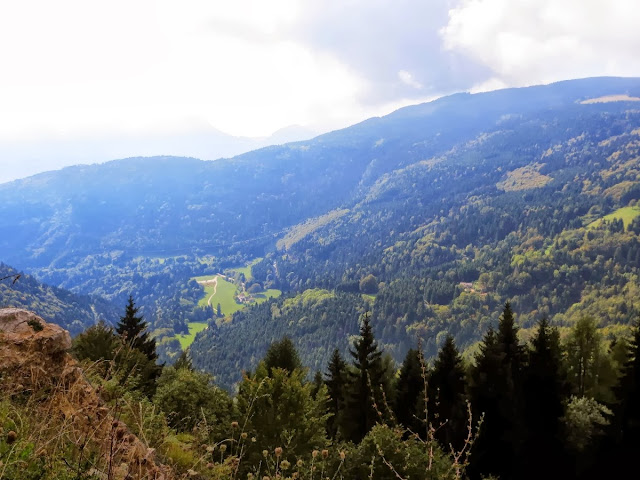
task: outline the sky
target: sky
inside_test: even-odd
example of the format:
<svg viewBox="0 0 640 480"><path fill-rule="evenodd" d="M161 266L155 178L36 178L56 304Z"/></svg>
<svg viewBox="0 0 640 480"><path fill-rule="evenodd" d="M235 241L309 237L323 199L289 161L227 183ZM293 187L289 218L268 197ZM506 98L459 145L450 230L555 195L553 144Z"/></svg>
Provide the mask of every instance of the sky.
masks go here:
<svg viewBox="0 0 640 480"><path fill-rule="evenodd" d="M0 3L0 182L67 165L143 155L172 154L214 159L269 144L299 139L345 126L401 108L459 91L477 92L600 75L640 76L640 5L637 0L200 0L165 1L24 0Z"/></svg>

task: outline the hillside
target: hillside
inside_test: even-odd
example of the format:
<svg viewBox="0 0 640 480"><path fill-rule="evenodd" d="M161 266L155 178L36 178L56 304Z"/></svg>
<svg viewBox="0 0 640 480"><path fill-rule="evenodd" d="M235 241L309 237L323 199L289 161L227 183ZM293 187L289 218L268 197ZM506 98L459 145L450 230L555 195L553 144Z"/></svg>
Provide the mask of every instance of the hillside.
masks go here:
<svg viewBox="0 0 640 480"><path fill-rule="evenodd" d="M449 330L461 346L472 346L499 313L502 304L510 299L522 325L527 327L544 314L560 325L570 325L582 314L596 315L603 325L627 325L637 309L638 224L633 220L640 195L639 160L640 140L639 79L597 78L479 94L459 94L411 107L306 141L258 150L234 158L212 162L170 157L127 159L101 165L66 168L0 186L0 248L4 261L14 262L42 280L82 294L98 294L121 305L131 292L155 328L170 329L178 322L211 320L213 312L198 306L204 289L190 278L211 275L261 256L265 258L251 269L260 287L288 290L291 298L311 288L357 293L361 279L372 274L380 286L372 308L375 332L397 361L421 336L431 356ZM236 350L265 318L262 306L242 312L219 337L214 327L198 335L192 351ZM295 341L314 366L321 346L310 344L294 329ZM265 349L262 343L230 360L243 369ZM289 317L274 319L272 332L287 332ZM323 329L333 326L330 315L326 320L313 317L307 323ZM269 302L278 308L285 299Z"/></svg>
<svg viewBox="0 0 640 480"><path fill-rule="evenodd" d="M272 276L294 292L315 286L357 292L359 280L372 273L381 284L373 306L374 331L398 363L421 338L428 354L433 356L449 332L460 346L471 347L491 324L495 325L503 303L511 301L525 334L543 316L549 316L557 326L568 327L585 314L594 317L610 336L622 332L639 315L638 284L640 249L636 202L640 199L640 113L633 102L598 103L590 102L543 109L503 119L472 140L459 143L440 156L425 159L382 175L355 204L333 216L308 220L292 230L257 270ZM273 315L265 320L263 311L255 308L233 322L223 336L209 331L199 336L192 348L199 364L217 374L222 368L211 367L204 352L235 350L237 333L268 323L271 331L287 330L286 320ZM326 347L308 345L293 328L291 333L298 348L307 353L308 366L319 368L312 359ZM242 355L234 357L245 368L252 366L244 342ZM321 325L320 319L308 314L309 318Z"/></svg>
<svg viewBox="0 0 640 480"><path fill-rule="evenodd" d="M21 273L15 269L0 262L0 278L21 275L14 283L13 277L0 282L0 300L2 308L11 307L30 310L48 321L59 325L75 335L101 320L114 325L118 320L120 311L116 306L100 298L86 295L77 295L63 289L40 283L33 276Z"/></svg>

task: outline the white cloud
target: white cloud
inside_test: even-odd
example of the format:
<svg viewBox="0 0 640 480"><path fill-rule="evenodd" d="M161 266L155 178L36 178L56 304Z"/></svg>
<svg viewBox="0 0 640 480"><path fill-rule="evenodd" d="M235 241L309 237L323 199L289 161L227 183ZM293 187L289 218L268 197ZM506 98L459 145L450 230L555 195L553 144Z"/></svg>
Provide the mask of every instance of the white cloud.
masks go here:
<svg viewBox="0 0 640 480"><path fill-rule="evenodd" d="M413 0L234 0L150 0L94 2L83 0L23 0L1 4L0 18L0 170L21 162L38 162L39 168L60 166L63 158L103 160L117 152L109 147L114 138L126 138L132 154L191 154L192 150L176 147L164 153L150 147L159 136L206 138L215 128L234 135L263 136L288 125L301 124L320 132L337 128L405 106L466 88L476 91L593 75L640 75L637 0L432 0L424 3ZM71 155L57 145L80 145ZM214 148L208 156L216 158Z"/></svg>
<svg viewBox="0 0 640 480"><path fill-rule="evenodd" d="M462 0L458 6L449 10L449 22L441 31L445 49L461 52L486 66L493 72L489 83L516 86L550 82L563 79L607 75L632 76L640 75L640 58L637 54L640 48L640 8L636 0Z"/></svg>
<svg viewBox="0 0 640 480"><path fill-rule="evenodd" d="M403 83L416 89L420 89L422 88L422 84L417 81L416 80L411 73L405 70L400 70L398 73L398 77Z"/></svg>

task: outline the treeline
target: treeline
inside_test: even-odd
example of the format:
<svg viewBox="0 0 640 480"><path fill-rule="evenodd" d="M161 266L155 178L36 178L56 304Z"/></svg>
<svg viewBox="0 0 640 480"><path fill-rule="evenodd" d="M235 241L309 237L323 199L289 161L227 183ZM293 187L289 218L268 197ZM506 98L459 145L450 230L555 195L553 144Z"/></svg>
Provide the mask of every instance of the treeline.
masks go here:
<svg viewBox="0 0 640 480"><path fill-rule="evenodd" d="M217 384L229 390L242 378L242 372L254 369L265 354L270 344L286 336L291 338L299 352L303 363L313 371L321 369L327 364L332 348L337 348L345 355L349 347L348 338L358 333L358 317L371 307L360 295L316 289L310 289L299 295L273 298L234 314L230 323L210 323L207 329L199 333L190 348L190 354L197 369L213 374Z"/></svg>
<svg viewBox="0 0 640 480"><path fill-rule="evenodd" d="M5 264L0 261L0 279L7 277L4 281L0 281L0 307L8 307L23 308L34 312L46 320L57 324L68 330L73 335L77 335L100 319L113 323L118 318L117 307L99 296L79 295L66 290L41 283L32 276L19 271Z"/></svg>
<svg viewBox="0 0 640 480"><path fill-rule="evenodd" d="M637 149L635 143L640 117L636 114L609 115L596 110L579 117L572 111L538 114L516 129L505 128L435 158L391 172L371 188L367 196L342 217L314 231L287 250L266 256L264 266L277 265L277 277L281 287L299 291L312 287L350 291L366 276L373 275L381 282L373 310L375 323L385 325L379 339L384 345L395 345L393 353L398 361L412 344L417 331L426 339L426 356L434 356L442 342L444 328L453 335L457 344L465 348L477 342L490 323L497 321L496 307L509 300L520 313L520 324L529 330L543 314L558 325L569 327L586 314L602 319L602 324L628 327L640 310L636 288L640 270L639 218L631 220L640 197L637 175ZM625 206L630 208L617 219L605 221L601 218ZM507 176L514 184L509 188L501 186ZM264 269L264 274L275 275L273 270Z"/></svg>
<svg viewBox="0 0 640 480"><path fill-rule="evenodd" d="M157 367L151 376L133 369L119 342L141 358L153 359L154 346L131 300L115 332L99 324L74 339L74 353L85 360L109 359L109 368L93 369L106 389L123 388L125 397L139 392L159 410L145 410L153 419L138 419L139 429L152 428L165 461L202 478L224 478L239 475L288 475L297 470L301 479L313 472L313 464L329 474L349 478L503 478L597 478L624 473L630 457L640 449L640 323L635 324L631 337L608 343L602 338L593 319L586 317L577 322L564 338L545 318L538 322L528 343L521 343L510 305L505 305L496 328L488 329L470 365L463 360L451 336L447 336L432 364L426 361L420 344L409 351L399 368L375 340L370 314L365 313L345 357L335 348L328 362L311 379L292 341L286 337L271 344L255 368L244 374L234 398L214 384L211 377L195 370L186 352L173 367Z"/></svg>

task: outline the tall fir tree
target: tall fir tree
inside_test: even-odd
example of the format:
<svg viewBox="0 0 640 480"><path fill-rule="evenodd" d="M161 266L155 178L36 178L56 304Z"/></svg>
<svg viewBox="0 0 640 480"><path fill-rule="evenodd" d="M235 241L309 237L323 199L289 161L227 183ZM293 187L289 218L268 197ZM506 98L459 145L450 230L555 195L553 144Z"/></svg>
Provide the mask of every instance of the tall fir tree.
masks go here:
<svg viewBox="0 0 640 480"><path fill-rule="evenodd" d="M353 349L349 351L353 359L353 367L349 374L349 382L344 421L346 439L351 441L358 442L364 437L379 420L379 412L382 405L382 400L379 387L377 383L382 373L381 352L374 337L368 312L363 319L360 331L360 336L354 342Z"/></svg>
<svg viewBox="0 0 640 480"><path fill-rule="evenodd" d="M622 448L626 451L635 451L640 452L640 319L636 324L634 329L632 338L628 350L627 360L623 366L619 383L617 390L619 399L619 403L616 409L617 417L618 435L622 444Z"/></svg>
<svg viewBox="0 0 640 480"><path fill-rule="evenodd" d="M568 475L566 460L561 434L561 420L564 410L563 404L567 393L568 387L562 363L562 355L558 331L550 326L547 319L543 318L538 324L537 330L531 344L525 378L524 389L525 408L524 410L525 428L527 436L524 446L523 478L541 478L548 473L548 464L554 464L556 473L562 472ZM540 462L541 457L546 461Z"/></svg>
<svg viewBox="0 0 640 480"><path fill-rule="evenodd" d="M462 359L456 347L452 336L448 335L434 363L433 369L429 377L428 388L428 411L433 423L436 428L435 437L446 450L451 444L457 452L463 447L467 432L468 415L466 389L466 373Z"/></svg>
<svg viewBox="0 0 640 480"><path fill-rule="evenodd" d="M342 420L345 403L345 394L347 379L347 366L337 347L333 352L332 356L328 365L328 369L324 382L327 387L329 399L328 410L331 415L327 421L327 433L332 440L337 438Z"/></svg>
<svg viewBox="0 0 640 480"><path fill-rule="evenodd" d="M407 353L400 370L396 388L395 415L398 422L415 433L421 434L425 432L423 421L424 417L424 411L420 412L420 407L424 405L424 387L426 378L423 378L422 367L420 359L420 352L415 349L410 349Z"/></svg>
<svg viewBox="0 0 640 480"><path fill-rule="evenodd" d="M470 389L470 393L474 418L476 424L483 418L481 433L473 447L468 473L471 479L478 479L484 476L501 474L499 466L503 458L500 449L504 443L499 401L504 377L500 351L495 330L491 326L484 336L478 353L475 358L475 365L472 370Z"/></svg>
<svg viewBox="0 0 640 480"><path fill-rule="evenodd" d="M125 316L121 318L116 328L117 333L128 348L123 349L117 353L115 360L117 364L126 366L124 380L135 378L138 385L138 389L151 398L155 392L156 382L162 373L163 365L157 365L156 343L154 339L149 337L147 330L147 325L142 316L136 315L140 309L136 307L132 296L130 296L125 312Z"/></svg>
<svg viewBox="0 0 640 480"><path fill-rule="evenodd" d="M139 308L136 307L132 296L130 296L126 307L125 314L120 320L116 328L117 334L124 340L126 344L146 355L148 359L155 362L157 358L155 339L149 337L147 330L147 325L142 316L138 316Z"/></svg>
<svg viewBox="0 0 640 480"><path fill-rule="evenodd" d="M510 304L506 303L501 316L497 333L491 331L486 335L472 375L472 406L475 414L485 413L482 433L478 439L471 461L472 478L477 478L481 475L496 475L505 480L520 477L522 472L517 469L522 465L523 444L525 439L524 426L524 402L523 393L525 358L524 349L519 343L514 319Z"/></svg>
<svg viewBox="0 0 640 480"><path fill-rule="evenodd" d="M268 349L264 361L269 375L271 375L276 367L287 371L289 375L298 369L302 369L302 364L300 360L299 355L293 343L289 337L283 337L282 340L272 343Z"/></svg>
<svg viewBox="0 0 640 480"><path fill-rule="evenodd" d="M188 350L183 350L178 357L173 367L177 370L186 369L193 372L194 370L192 362Z"/></svg>

